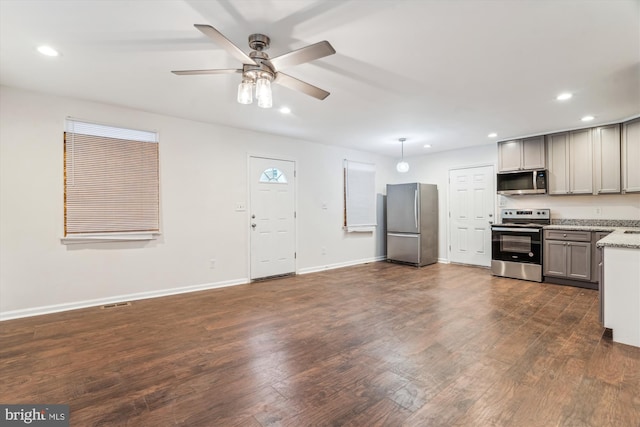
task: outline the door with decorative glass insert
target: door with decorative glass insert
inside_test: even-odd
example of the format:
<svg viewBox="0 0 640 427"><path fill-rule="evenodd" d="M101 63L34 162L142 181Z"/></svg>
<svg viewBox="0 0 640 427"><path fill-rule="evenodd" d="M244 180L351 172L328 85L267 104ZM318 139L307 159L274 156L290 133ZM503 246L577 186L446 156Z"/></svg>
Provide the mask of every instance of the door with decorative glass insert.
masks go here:
<svg viewBox="0 0 640 427"><path fill-rule="evenodd" d="M494 219L495 177L493 166L449 170L449 234L450 238L449 255L450 262L468 264L489 267L491 263L491 225Z"/></svg>
<svg viewBox="0 0 640 427"><path fill-rule="evenodd" d="M295 230L295 163L291 161L256 157L250 157L250 223L250 279L255 279L288 274L295 272L296 245Z"/></svg>

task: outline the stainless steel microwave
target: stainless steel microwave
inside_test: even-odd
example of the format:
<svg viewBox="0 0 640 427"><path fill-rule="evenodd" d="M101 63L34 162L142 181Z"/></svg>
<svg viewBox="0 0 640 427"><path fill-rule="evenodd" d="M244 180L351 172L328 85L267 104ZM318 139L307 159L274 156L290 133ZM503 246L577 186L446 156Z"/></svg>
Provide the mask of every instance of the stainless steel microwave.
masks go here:
<svg viewBox="0 0 640 427"><path fill-rule="evenodd" d="M528 171L523 171L499 173L497 175L497 193L507 195L540 194L547 194L547 170L530 170Z"/></svg>

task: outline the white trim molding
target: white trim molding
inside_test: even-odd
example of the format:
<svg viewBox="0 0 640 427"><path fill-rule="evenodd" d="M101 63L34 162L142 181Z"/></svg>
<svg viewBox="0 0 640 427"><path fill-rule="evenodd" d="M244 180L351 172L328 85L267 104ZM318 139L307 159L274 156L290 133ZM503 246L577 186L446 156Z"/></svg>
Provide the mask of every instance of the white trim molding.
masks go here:
<svg viewBox="0 0 640 427"><path fill-rule="evenodd" d="M155 298L205 290L227 287L250 283L248 278L242 278L233 280L211 283L154 291L122 295L105 298L74 302L47 306L43 306L4 312L0 312L0 321L29 317L98 306L123 302Z"/></svg>

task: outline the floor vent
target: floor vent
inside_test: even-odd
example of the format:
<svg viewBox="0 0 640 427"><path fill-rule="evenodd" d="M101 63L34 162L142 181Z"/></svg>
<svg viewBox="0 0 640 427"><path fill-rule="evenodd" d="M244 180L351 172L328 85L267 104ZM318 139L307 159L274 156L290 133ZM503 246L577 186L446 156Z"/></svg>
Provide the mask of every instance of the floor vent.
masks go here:
<svg viewBox="0 0 640 427"><path fill-rule="evenodd" d="M127 306L131 306L131 303L129 302L120 302L118 303L109 304L103 305L102 304L101 309L110 309L114 308Z"/></svg>

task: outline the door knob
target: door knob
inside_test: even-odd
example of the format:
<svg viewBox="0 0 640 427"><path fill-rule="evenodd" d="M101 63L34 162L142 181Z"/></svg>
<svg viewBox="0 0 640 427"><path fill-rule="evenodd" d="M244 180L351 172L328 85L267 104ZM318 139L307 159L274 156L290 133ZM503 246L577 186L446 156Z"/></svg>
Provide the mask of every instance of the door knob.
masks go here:
<svg viewBox="0 0 640 427"><path fill-rule="evenodd" d="M252 223L251 226L251 227L255 229L257 225L256 223Z"/></svg>

